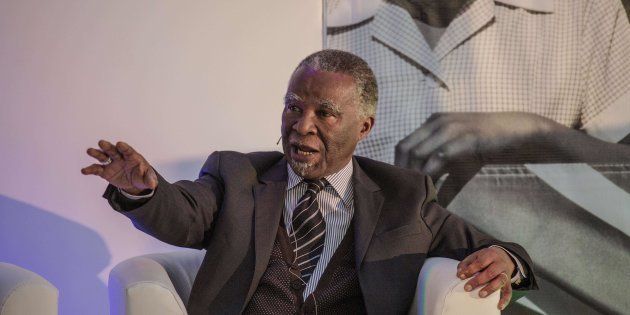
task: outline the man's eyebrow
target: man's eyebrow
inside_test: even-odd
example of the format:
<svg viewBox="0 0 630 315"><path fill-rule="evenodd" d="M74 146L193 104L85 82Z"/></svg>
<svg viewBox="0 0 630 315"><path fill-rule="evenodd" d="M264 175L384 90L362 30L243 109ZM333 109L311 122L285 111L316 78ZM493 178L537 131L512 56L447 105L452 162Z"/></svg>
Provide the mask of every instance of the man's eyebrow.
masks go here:
<svg viewBox="0 0 630 315"><path fill-rule="evenodd" d="M337 115L342 113L342 112L338 105L336 105L333 101L326 99L318 99L317 103L321 108L329 110L333 112L333 113ZM292 102L303 102L302 98L296 94L292 92L287 92L287 93L284 98L284 104L288 104Z"/></svg>
<svg viewBox="0 0 630 315"><path fill-rule="evenodd" d="M318 101L319 105L324 108L332 111L337 115L342 113L342 112L338 105L331 101L326 99L321 99L319 100Z"/></svg>
<svg viewBox="0 0 630 315"><path fill-rule="evenodd" d="M300 97L296 94L292 92L289 92L285 95L284 100L285 104L286 104L292 101L302 101L302 98Z"/></svg>

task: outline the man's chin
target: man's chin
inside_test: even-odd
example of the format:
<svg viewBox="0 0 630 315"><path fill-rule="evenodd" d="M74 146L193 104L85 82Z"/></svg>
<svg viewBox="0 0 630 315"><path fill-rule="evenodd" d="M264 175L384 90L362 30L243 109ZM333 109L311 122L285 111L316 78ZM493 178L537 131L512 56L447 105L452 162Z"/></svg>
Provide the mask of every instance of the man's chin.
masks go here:
<svg viewBox="0 0 630 315"><path fill-rule="evenodd" d="M298 162L293 160L288 160L289 164L294 172L301 177L307 179L314 179L313 175L314 175L315 168L313 163L302 162Z"/></svg>

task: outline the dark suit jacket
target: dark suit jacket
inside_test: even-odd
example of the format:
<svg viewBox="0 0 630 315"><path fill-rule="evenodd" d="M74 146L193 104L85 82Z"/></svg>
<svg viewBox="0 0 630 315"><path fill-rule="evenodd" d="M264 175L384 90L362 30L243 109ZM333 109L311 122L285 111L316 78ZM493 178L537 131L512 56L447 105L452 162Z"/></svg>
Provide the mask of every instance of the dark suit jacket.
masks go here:
<svg viewBox="0 0 630 315"><path fill-rule="evenodd" d="M253 294L267 266L283 208L287 179L286 161L280 152L263 152L247 154L232 152L215 152L207 160L196 181L181 181L171 184L160 177L158 186L153 197L138 207L123 213L131 219L135 226L163 241L174 245L208 249L194 283L188 305L190 314L227 314L240 312ZM498 244L508 249L528 265L530 286L535 285L529 256L519 245L499 242L473 228L454 215L441 208L435 201L435 191L429 178L419 173L355 156L353 177L355 210L353 219L356 268L368 313L406 313L412 301L419 272L427 256L441 256L460 260L474 251L493 244ZM110 187L105 195L116 210L126 210L114 188Z"/></svg>

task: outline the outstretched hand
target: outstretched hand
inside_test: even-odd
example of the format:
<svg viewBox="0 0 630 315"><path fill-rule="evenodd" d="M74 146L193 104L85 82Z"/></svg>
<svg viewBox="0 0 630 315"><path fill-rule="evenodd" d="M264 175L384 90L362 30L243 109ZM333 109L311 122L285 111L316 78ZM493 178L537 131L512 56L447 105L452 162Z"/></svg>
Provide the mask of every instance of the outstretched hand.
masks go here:
<svg viewBox="0 0 630 315"><path fill-rule="evenodd" d="M81 169L82 174L87 175L96 175L104 179L114 186L132 195L138 195L145 190L149 189L154 190L157 186L158 181L156 173L143 156L138 153L130 146L124 142L119 142L114 145L106 140L101 140L97 143L100 149L89 148L86 153L100 162Z"/></svg>
<svg viewBox="0 0 630 315"><path fill-rule="evenodd" d="M461 280L471 278L466 284L464 288L467 291L471 291L480 286L484 286L479 292L479 297L485 298L500 288L500 298L498 307L501 311L506 307L512 297L511 276L516 268L509 255L503 249L496 247L491 247L482 249L471 254L459 263L457 269L457 275Z"/></svg>

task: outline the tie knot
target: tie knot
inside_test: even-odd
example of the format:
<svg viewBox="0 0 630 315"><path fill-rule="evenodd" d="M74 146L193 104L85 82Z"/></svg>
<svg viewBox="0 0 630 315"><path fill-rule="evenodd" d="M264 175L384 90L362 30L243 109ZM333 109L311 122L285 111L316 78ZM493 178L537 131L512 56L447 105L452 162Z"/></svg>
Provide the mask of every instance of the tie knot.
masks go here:
<svg viewBox="0 0 630 315"><path fill-rule="evenodd" d="M304 182L308 185L306 189L311 190L316 194L318 194L327 184L327 183L326 179L322 178L323 179L308 180L304 180Z"/></svg>

